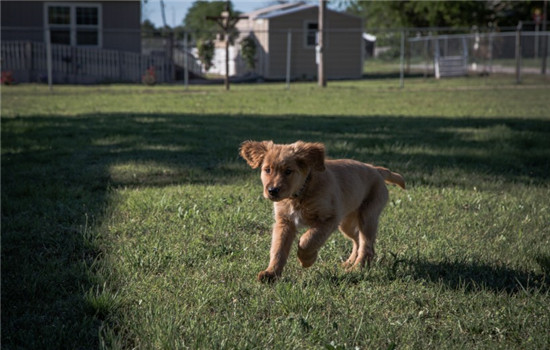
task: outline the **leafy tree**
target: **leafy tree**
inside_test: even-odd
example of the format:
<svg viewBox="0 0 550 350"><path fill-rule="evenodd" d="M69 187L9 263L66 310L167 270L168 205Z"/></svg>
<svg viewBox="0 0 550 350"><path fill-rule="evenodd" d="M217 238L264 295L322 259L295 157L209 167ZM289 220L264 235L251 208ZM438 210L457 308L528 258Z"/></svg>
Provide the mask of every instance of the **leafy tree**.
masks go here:
<svg viewBox="0 0 550 350"><path fill-rule="evenodd" d="M256 42L253 36L249 35L241 41L241 53L247 65L250 69L254 69L255 67L256 46Z"/></svg>
<svg viewBox="0 0 550 350"><path fill-rule="evenodd" d="M199 39L197 42L198 54L199 58L203 64L206 71L208 71L212 66L212 62L214 55L214 51L215 47L213 41L208 39Z"/></svg>
<svg viewBox="0 0 550 350"><path fill-rule="evenodd" d="M141 33L142 37L160 37L162 33L160 29L156 28L154 24L150 20L146 19L141 24Z"/></svg>
<svg viewBox="0 0 550 350"><path fill-rule="evenodd" d="M212 65L212 61L214 54L214 41L217 33L221 31L219 24L215 21L206 19L207 16L215 17L220 16L222 12L226 10L227 1L212 1L196 0L189 9L184 19L184 27L187 32L191 34L197 45L199 52L199 58L207 71ZM238 36L238 31L234 29L230 31L230 43ZM239 13L233 11L233 5L229 1L229 12L233 15L238 15Z"/></svg>
<svg viewBox="0 0 550 350"><path fill-rule="evenodd" d="M542 7L542 1L505 1L499 0L481 1L363 1L347 1L347 12L357 15L364 18L366 27L371 28L427 27L470 27L474 25L481 27L485 27L491 24L498 26L507 26L516 25L519 20L531 20L530 12L533 7Z"/></svg>
<svg viewBox="0 0 550 350"><path fill-rule="evenodd" d="M141 27L142 31L147 32L154 32L156 29L155 25L148 19L147 19L142 22Z"/></svg>
<svg viewBox="0 0 550 350"><path fill-rule="evenodd" d="M494 0L487 3L491 13L491 20L498 26L516 26L520 20L523 21L528 21L532 20L532 15L535 8L542 9L544 1L508 1Z"/></svg>
<svg viewBox="0 0 550 350"><path fill-rule="evenodd" d="M223 11L225 11L226 5L226 1L209 1L199 0L194 2L188 11L184 19L184 25L186 30L192 34L194 39L198 41L214 40L216 35L220 30L219 25L214 21L210 20L206 20L206 16L220 16ZM231 2L229 4L231 13L233 13L233 6Z"/></svg>

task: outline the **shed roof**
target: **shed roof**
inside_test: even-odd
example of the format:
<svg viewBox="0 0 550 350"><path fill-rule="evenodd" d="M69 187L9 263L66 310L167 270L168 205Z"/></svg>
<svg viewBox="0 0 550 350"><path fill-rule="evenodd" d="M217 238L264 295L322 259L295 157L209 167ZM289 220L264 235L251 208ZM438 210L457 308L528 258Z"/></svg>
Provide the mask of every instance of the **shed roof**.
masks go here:
<svg viewBox="0 0 550 350"><path fill-rule="evenodd" d="M303 4L300 6L296 7L279 9L265 13L260 16L257 17L259 18L268 19L281 16L303 11L309 9L317 7L316 5L308 4Z"/></svg>
<svg viewBox="0 0 550 350"><path fill-rule="evenodd" d="M255 18L262 19L268 19L275 18L295 13L319 7L317 5L311 4L298 3L300 6L287 7L279 8L269 11L268 10ZM342 12L332 11L334 10L327 9L327 12L331 12L350 17L355 18L359 18L359 17Z"/></svg>
<svg viewBox="0 0 550 350"><path fill-rule="evenodd" d="M368 41L375 42L377 38L375 37L377 36L364 32L362 35L363 39L367 40Z"/></svg>
<svg viewBox="0 0 550 350"><path fill-rule="evenodd" d="M280 11L301 6L305 4L303 1L298 1L300 2L288 3L278 4L271 6L254 10L244 14L245 15L249 17L251 19L264 15L278 11Z"/></svg>

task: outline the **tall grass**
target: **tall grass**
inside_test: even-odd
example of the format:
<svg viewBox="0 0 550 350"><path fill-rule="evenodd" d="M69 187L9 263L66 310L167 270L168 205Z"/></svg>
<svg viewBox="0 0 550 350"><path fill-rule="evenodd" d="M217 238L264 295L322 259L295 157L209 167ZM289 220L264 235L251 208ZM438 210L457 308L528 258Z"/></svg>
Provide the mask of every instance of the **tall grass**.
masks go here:
<svg viewBox="0 0 550 350"><path fill-rule="evenodd" d="M539 349L549 347L550 195L550 121L547 80L527 77L523 85L511 85L509 77L439 81L409 80L401 91L394 80L330 83L325 91L311 84L294 84L288 92L280 85L234 85L228 94L217 87L160 86L149 88L134 86L56 86L53 94L37 84L16 86L2 89L2 345L6 348L136 348L140 349L215 348L495 348ZM271 139L282 143L299 139L325 142L330 157L348 157L389 167L405 176L408 191L390 187L390 203L382 215L375 264L362 272L345 273L338 265L350 252L349 242L338 234L331 236L312 269L303 269L291 258L280 281L271 285L258 284L254 277L268 262L272 208L262 197L258 173L249 169L237 154L238 145L246 139Z"/></svg>

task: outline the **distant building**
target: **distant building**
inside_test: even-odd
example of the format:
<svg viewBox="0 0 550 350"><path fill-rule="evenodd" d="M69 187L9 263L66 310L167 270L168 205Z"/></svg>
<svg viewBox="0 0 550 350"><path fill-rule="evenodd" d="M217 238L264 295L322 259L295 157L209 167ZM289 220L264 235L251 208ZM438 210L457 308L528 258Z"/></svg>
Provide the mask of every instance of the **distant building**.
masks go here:
<svg viewBox="0 0 550 350"><path fill-rule="evenodd" d="M140 23L141 9L141 0L121 1L19 1L1 0L1 33L2 41L15 41L46 42L46 29L50 27L51 35L51 40L53 44L69 45L75 47L90 47L140 53L141 49L141 27Z"/></svg>
<svg viewBox="0 0 550 350"><path fill-rule="evenodd" d="M145 74L154 74L155 83L172 81L174 76L174 66L169 58L141 54L141 0L107 1L17 1L1 0L1 50L2 70L10 73L17 82L46 82L50 77L53 83L74 83L140 82ZM48 36L51 42L48 46Z"/></svg>
<svg viewBox="0 0 550 350"><path fill-rule="evenodd" d="M290 34L290 79L313 79L317 74L316 51L318 23L318 6L300 2L272 6L243 14L249 18L239 21L236 26L240 33L239 39L236 40L237 47L230 50L230 64L229 71L230 75L243 75L247 73L254 73L267 79L285 79L287 70L288 50L288 39ZM363 22L361 18L327 9L326 13L325 66L327 79L360 78L363 72L363 62L365 51L363 39ZM238 42L249 35L256 39L256 63L253 70L245 65ZM225 52L222 45L216 45L216 56L214 60L215 67L211 70L221 74L225 74L225 67L222 63L225 59Z"/></svg>
<svg viewBox="0 0 550 350"><path fill-rule="evenodd" d="M376 36L367 33L363 33L362 36L363 36L365 51L365 58L373 58L375 53L376 43Z"/></svg>

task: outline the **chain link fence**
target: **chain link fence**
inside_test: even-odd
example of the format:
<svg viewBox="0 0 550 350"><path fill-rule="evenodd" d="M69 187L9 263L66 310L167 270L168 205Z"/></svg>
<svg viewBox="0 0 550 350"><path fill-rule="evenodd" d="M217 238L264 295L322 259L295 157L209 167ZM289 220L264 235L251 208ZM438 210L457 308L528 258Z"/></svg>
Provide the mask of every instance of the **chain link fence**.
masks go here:
<svg viewBox="0 0 550 350"><path fill-rule="evenodd" d="M512 28L504 28L508 31L451 30L444 28L435 28L431 29L417 29L374 31L369 32L376 40L372 57L367 57L365 61L365 76L397 76L402 68L404 75L443 78L441 77L479 74L484 75L496 73L502 73L515 75L530 74L549 74L545 64L547 60L547 51L550 44L550 33L532 30L528 31L519 30Z"/></svg>
<svg viewBox="0 0 550 350"><path fill-rule="evenodd" d="M206 34L163 31L140 31L141 52L130 55L113 50L52 45L53 73L55 82L141 82L144 75L153 68L159 82L214 83L222 81L227 69L232 82L285 81L313 81L317 79L317 28L307 23L301 27L260 30L242 30L230 36L226 62L226 39L217 33L207 33L216 38L212 43L212 58L210 64L199 58L199 41L193 39ZM377 77L420 76L441 78L449 76L498 73L515 74L518 81L522 74L549 74L545 67L550 38L549 31L540 31L527 27L528 31L510 27L500 31L434 28L383 30L339 29L326 29L324 58L327 79L356 79ZM2 40L2 71L17 71L21 81L45 80L47 63L47 48L35 45L33 41L16 42ZM36 43L44 45L46 34L42 28L36 28ZM106 38L110 33L106 32L102 34Z"/></svg>

